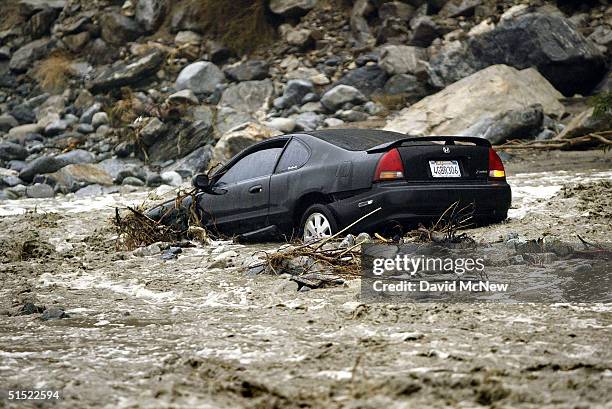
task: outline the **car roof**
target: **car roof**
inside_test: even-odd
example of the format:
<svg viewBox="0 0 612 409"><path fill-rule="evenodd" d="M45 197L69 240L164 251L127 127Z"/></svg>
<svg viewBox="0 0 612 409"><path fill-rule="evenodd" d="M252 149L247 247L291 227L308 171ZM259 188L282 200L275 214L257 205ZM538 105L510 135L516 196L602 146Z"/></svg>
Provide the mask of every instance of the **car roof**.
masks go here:
<svg viewBox="0 0 612 409"><path fill-rule="evenodd" d="M364 151L379 145L395 141L406 138L408 136L402 133L371 129L326 129L328 130L308 131L303 133L317 138L346 150L355 151Z"/></svg>

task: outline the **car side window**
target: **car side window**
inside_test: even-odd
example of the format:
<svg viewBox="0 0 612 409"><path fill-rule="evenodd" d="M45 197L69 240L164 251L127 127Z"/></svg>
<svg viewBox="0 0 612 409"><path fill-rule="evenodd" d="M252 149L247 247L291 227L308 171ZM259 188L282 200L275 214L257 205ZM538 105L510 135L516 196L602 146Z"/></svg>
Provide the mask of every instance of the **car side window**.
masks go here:
<svg viewBox="0 0 612 409"><path fill-rule="evenodd" d="M280 173L288 171L297 169L303 166L308 160L310 156L310 152L308 148L301 142L295 139L292 139L289 144L286 148L280 160L277 168L276 173Z"/></svg>
<svg viewBox="0 0 612 409"><path fill-rule="evenodd" d="M282 151L282 148L271 148L254 152L244 157L235 164L219 179L218 184L231 184L240 182L240 181L272 174L276 163L279 156Z"/></svg>

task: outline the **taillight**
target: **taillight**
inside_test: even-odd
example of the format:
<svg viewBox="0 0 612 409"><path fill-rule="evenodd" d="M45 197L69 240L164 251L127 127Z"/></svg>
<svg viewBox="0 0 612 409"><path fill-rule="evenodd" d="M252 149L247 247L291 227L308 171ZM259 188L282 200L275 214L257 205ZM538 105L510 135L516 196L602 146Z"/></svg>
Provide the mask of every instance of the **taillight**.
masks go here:
<svg viewBox="0 0 612 409"><path fill-rule="evenodd" d="M398 150L394 148L384 154L380 159L376 168L374 179L374 181L395 180L404 178L404 167Z"/></svg>
<svg viewBox="0 0 612 409"><path fill-rule="evenodd" d="M489 178L496 179L501 179L505 178L505 170L502 162L500 158L493 148L489 148Z"/></svg>

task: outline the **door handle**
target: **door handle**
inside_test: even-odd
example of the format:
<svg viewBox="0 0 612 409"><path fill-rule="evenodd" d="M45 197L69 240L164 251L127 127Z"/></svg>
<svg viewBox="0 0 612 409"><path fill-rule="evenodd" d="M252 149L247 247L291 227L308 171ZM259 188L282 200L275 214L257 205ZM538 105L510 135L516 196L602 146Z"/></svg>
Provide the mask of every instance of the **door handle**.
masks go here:
<svg viewBox="0 0 612 409"><path fill-rule="evenodd" d="M260 193L262 190L262 185L256 185L249 188L248 192L253 194L258 193Z"/></svg>

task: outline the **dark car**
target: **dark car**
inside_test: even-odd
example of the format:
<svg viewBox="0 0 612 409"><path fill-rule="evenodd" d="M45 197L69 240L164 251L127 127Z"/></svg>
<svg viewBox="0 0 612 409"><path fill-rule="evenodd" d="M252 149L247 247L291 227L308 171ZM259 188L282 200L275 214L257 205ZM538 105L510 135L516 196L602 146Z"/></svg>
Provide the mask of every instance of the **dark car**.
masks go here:
<svg viewBox="0 0 612 409"><path fill-rule="evenodd" d="M242 151L211 176L199 175L193 179L197 189L195 207L189 198L183 202L183 208L190 206L195 209L203 224L209 231L227 236L239 235L244 238L264 236L273 232L309 240L315 237L331 235L377 208L382 208L353 227L354 231L377 231L392 225L406 226L438 217L455 202L473 205L473 219L489 222L504 221L511 202L511 190L505 178L504 166L488 141L480 138L447 136L413 137L398 133L375 130L340 129L298 133L276 137L253 145ZM167 222L177 222L177 210L167 210L176 205L173 200L150 212L152 218L165 217Z"/></svg>

